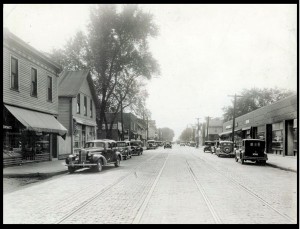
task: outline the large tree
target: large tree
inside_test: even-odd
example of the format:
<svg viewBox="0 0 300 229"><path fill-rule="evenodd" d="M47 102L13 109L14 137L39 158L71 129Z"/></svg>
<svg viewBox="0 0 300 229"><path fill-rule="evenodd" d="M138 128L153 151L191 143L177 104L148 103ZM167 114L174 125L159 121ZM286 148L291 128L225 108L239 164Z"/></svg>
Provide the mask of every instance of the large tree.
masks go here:
<svg viewBox="0 0 300 229"><path fill-rule="evenodd" d="M241 97L237 97L236 101L235 116L236 117L238 117L245 114L255 110L264 106L269 105L281 99L293 94L294 92L289 90L276 88L265 88L261 89L257 88L253 88L251 89L243 89L243 90L239 95L243 96ZM234 110L233 105L231 105L223 108L224 113L223 116L225 122L230 120L233 119L233 114Z"/></svg>
<svg viewBox="0 0 300 229"><path fill-rule="evenodd" d="M164 141L173 141L173 139L174 135L175 135L173 130L167 127L162 127L164 128L160 128L159 131L159 140Z"/></svg>
<svg viewBox="0 0 300 229"><path fill-rule="evenodd" d="M155 74L159 74L159 66L157 62L149 51L148 42L148 37L155 37L158 33L158 27L154 24L152 15L144 12L136 5L125 5L119 10L116 5L107 4L105 5L97 5L90 8L90 22L88 26L88 33L86 37L82 32L77 33L74 39L70 40L65 50L54 50L53 56L60 59L60 63L68 69L75 70L89 68L92 73L100 103L99 106L99 112L97 112L97 121L100 128L105 124L106 134L108 129L105 113L113 109L120 109L121 104L118 104L118 100L115 100L118 88L123 77L127 74L134 76L136 81L140 78L150 79ZM131 84L128 80L123 82Z"/></svg>
<svg viewBox="0 0 300 229"><path fill-rule="evenodd" d="M191 141L193 138L193 129L189 127L188 127L184 129L181 134L179 138L180 140L184 142Z"/></svg>

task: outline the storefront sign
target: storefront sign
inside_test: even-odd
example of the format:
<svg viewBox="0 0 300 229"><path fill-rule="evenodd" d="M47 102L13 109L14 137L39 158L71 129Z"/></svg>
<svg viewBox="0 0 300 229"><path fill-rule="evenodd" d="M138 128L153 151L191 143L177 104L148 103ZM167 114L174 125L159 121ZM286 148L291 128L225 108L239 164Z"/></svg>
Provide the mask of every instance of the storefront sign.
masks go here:
<svg viewBox="0 0 300 229"><path fill-rule="evenodd" d="M3 129L12 129L12 126L9 126L3 125Z"/></svg>

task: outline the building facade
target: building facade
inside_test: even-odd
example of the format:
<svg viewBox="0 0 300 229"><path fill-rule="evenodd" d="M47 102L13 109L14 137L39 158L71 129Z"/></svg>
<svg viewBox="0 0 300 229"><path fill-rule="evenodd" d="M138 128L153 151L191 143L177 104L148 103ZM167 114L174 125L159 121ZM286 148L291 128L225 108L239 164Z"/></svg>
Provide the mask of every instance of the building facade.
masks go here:
<svg viewBox="0 0 300 229"><path fill-rule="evenodd" d="M101 135L100 138L107 138L107 137L112 139L118 141L122 140L122 133L123 135L123 139L126 140L140 140L144 142L145 144L146 138L146 121L135 116L134 114L130 113L123 113L123 133L122 130L122 122L121 115L119 112L114 119L114 115L116 115L112 113L106 113L106 117L108 128L109 130L111 126L111 129L110 136L106 133L105 128L105 124L102 124L102 130L104 130Z"/></svg>
<svg viewBox="0 0 300 229"><path fill-rule="evenodd" d="M200 145L204 145L204 142L207 141L214 141L219 140L219 134L223 132L223 119L222 119L218 117L213 119L208 117L206 121L201 126L201 132Z"/></svg>
<svg viewBox="0 0 300 229"><path fill-rule="evenodd" d="M235 132L234 139L238 142L242 139L249 138L262 139L266 141L266 152L284 156L297 156L298 135L297 120L298 120L297 113L297 94L285 98L270 105L261 108L236 118L235 121ZM231 140L232 138L232 120L231 120L223 124L223 131L220 135L221 138Z"/></svg>
<svg viewBox="0 0 300 229"><path fill-rule="evenodd" d="M4 165L10 165L34 161L40 161L51 160L58 157L58 152L57 135L65 137L67 131L57 119L58 115L58 80L61 67L46 56L24 42L6 29L4 30L3 51L3 153Z"/></svg>
<svg viewBox="0 0 300 229"><path fill-rule="evenodd" d="M59 108L58 110L59 114L58 119L65 127L68 131L65 142L59 138L59 158L64 158L68 155L77 151L84 147L86 141L92 140L96 139L97 124L96 123L96 109L98 106L98 100L92 79L89 70L82 70L80 71L63 71L60 75L58 86L59 87L58 100Z"/></svg>

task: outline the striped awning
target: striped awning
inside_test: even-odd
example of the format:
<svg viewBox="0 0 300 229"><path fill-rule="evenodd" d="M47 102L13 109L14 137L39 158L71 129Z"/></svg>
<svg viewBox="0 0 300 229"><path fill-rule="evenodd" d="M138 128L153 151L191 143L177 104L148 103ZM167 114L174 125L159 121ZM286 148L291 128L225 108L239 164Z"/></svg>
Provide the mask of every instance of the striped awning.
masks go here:
<svg viewBox="0 0 300 229"><path fill-rule="evenodd" d="M38 132L55 133L60 135L61 136L66 136L64 135L68 132L67 130L53 115L25 109L8 105L4 105L9 111L26 129Z"/></svg>

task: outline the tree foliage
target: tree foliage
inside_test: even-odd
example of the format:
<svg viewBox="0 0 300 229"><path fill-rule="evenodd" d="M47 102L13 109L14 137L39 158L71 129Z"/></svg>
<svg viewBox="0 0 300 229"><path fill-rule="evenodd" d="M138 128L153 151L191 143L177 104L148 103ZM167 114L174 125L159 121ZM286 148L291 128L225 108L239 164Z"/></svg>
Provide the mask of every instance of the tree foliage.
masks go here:
<svg viewBox="0 0 300 229"><path fill-rule="evenodd" d="M90 69L95 81L95 85L100 102L100 112L97 113L98 126L102 127L103 122L108 130L105 116L105 112L114 110L115 114L119 111L124 102L130 106L140 107L143 102L138 99L141 83L141 78L149 79L154 75L160 73L158 64L149 51L148 42L148 37L155 37L158 33L158 27L154 24L152 15L144 12L136 5L124 5L119 11L116 5L109 4L105 5L97 5L90 8L90 22L88 28L88 33L86 37L82 32L78 32L74 38L70 40L64 50L54 50L53 55L65 68L71 70Z"/></svg>
<svg viewBox="0 0 300 229"><path fill-rule="evenodd" d="M253 89L245 89L239 94L243 97L237 97L236 102L235 117L238 117L245 114L255 110L264 106L269 105L275 102L288 96L293 94L293 91L285 90L286 89L272 88L265 88L261 89L255 88L251 88ZM224 122L228 121L233 119L233 113L234 111L233 106L233 102L232 105L223 108L224 115L223 113Z"/></svg>
<svg viewBox="0 0 300 229"><path fill-rule="evenodd" d="M181 134L179 138L181 142L182 141L184 142L191 141L193 138L193 129L189 127L188 127L184 129Z"/></svg>
<svg viewBox="0 0 300 229"><path fill-rule="evenodd" d="M173 139L175 135L173 130L167 127L164 127L159 129L160 135L159 137L161 138L158 140L165 141L173 141Z"/></svg>

